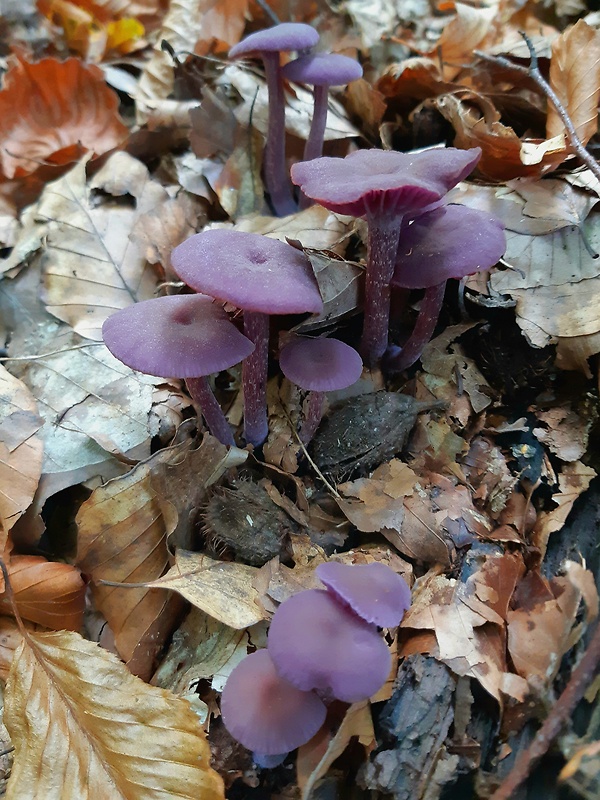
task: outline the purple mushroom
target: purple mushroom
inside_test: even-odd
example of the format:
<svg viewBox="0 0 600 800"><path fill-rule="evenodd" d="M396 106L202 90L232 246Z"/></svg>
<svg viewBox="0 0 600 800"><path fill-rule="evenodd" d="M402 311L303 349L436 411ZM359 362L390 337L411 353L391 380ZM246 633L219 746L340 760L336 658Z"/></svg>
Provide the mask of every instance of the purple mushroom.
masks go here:
<svg viewBox="0 0 600 800"><path fill-rule="evenodd" d="M318 427L322 416L326 392L342 389L352 385L359 379L362 373L362 360L355 349L334 338L297 338L285 346L281 351L279 361L282 372L289 380L301 388L309 391L307 412L299 434L301 440L305 445L311 440Z"/></svg>
<svg viewBox="0 0 600 800"><path fill-rule="evenodd" d="M321 727L326 717L326 706L314 692L300 690L279 675L267 651L260 650L244 658L232 671L222 692L221 709L224 724L233 737L245 747L253 751L255 760L259 765L271 767L280 763L288 753L311 739Z"/></svg>
<svg viewBox="0 0 600 800"><path fill-rule="evenodd" d="M163 297L141 302L120 310L108 318L103 325L102 331L105 345L117 359L131 368L143 373L168 378L184 378L191 396L198 405L211 433L223 443L229 445L235 444L230 427L211 389L206 376L231 367L249 356L254 350L253 342L237 330L224 311L212 298L201 295L180 295Z"/></svg>
<svg viewBox="0 0 600 800"><path fill-rule="evenodd" d="M244 311L244 333L255 344L255 351L243 362L242 375L244 398L244 430L246 441L258 447L268 435L266 399L266 385L268 362L269 314L321 313L322 302L318 287L308 259L302 252L281 241L256 234L241 232L229 229L215 229L196 234L175 248L172 253L172 265L178 276L194 289L235 305Z"/></svg>
<svg viewBox="0 0 600 800"><path fill-rule="evenodd" d="M408 214L414 215L428 206L439 201L447 191L468 175L481 157L481 149L460 150L453 148L439 148L416 153L403 153L373 149L356 151L342 159L325 157L295 164L291 171L292 179L306 195L334 212L366 217L368 224L368 246L365 294L364 325L360 349L364 359L370 367L381 358L387 348L390 301L390 283L394 270L402 220Z"/></svg>
<svg viewBox="0 0 600 800"><path fill-rule="evenodd" d="M297 83L313 85L314 101L313 118L303 157L306 162L322 155L324 136L326 126L328 93L329 87L345 85L362 77L363 73L362 67L356 60L340 54L320 53L312 55L306 55L286 64L282 71L283 77L287 80ZM300 208L305 207L310 203L303 193L300 202Z"/></svg>
<svg viewBox="0 0 600 800"><path fill-rule="evenodd" d="M329 591L341 602L362 619L377 626L390 628L398 625L411 603L411 593L406 581L388 566L379 562L373 562L369 564L353 565L332 561L318 565L316 574Z"/></svg>
<svg viewBox="0 0 600 800"><path fill-rule="evenodd" d="M268 650L277 671L282 677L303 691L315 690L327 699L333 698L350 703L369 698L378 691L385 682L391 670L391 655L376 626L367 623L341 605L330 592L321 590L306 590L298 593L281 604L273 616L268 637Z"/></svg>
<svg viewBox="0 0 600 800"><path fill-rule="evenodd" d="M422 214L410 221L403 222L392 285L406 289L425 288L425 293L413 332L402 348L390 347L385 358L386 369L391 372L398 372L411 366L420 356L425 345L431 337L438 319L443 300L447 280L451 278L459 279L478 271L487 269L496 264L505 252L506 242L503 224L497 219L482 211L459 205L445 205Z"/></svg>
<svg viewBox="0 0 600 800"><path fill-rule="evenodd" d="M285 158L285 103L283 79L281 74L280 59L281 52L308 50L316 44L319 38L318 32L310 26L302 23L284 23L252 34L230 49L229 55L232 59L247 56L260 57L263 61L269 97L269 113L263 170L266 188L276 216L283 216L296 212L296 206L293 199Z"/></svg>

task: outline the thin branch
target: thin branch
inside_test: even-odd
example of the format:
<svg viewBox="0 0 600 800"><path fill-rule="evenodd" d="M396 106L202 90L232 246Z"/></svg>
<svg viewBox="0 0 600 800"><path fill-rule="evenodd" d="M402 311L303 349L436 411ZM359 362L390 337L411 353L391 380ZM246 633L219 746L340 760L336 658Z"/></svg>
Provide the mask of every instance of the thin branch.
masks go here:
<svg viewBox="0 0 600 800"><path fill-rule="evenodd" d="M538 60L533 43L527 34L521 31L520 33L528 48L530 56L530 64L528 68L515 64L505 57L489 55L478 50L473 51L476 55L486 61L497 64L516 72L527 75L536 83L553 107L563 123L571 147L600 182L600 164L587 150L579 138L574 125L567 111L559 98L540 72L538 64Z"/></svg>
<svg viewBox="0 0 600 800"><path fill-rule="evenodd" d="M511 771L491 797L490 800L511 800L520 786L524 783L534 766L547 751L567 721L571 717L576 706L582 698L595 675L600 661L600 624L597 624L592 638L585 653L580 662L574 670L566 687L528 748L517 757Z"/></svg>

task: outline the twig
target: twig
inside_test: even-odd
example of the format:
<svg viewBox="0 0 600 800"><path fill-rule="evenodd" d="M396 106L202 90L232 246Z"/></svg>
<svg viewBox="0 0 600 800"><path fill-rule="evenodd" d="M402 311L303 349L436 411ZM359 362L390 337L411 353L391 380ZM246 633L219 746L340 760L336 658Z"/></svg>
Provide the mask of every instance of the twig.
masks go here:
<svg viewBox="0 0 600 800"><path fill-rule="evenodd" d="M489 62L495 63L514 71L527 75L537 84L553 107L564 125L571 147L600 182L600 166L596 159L589 153L579 138L574 125L567 111L559 98L540 72L538 64L538 60L533 43L527 34L521 30L520 34L526 43L530 56L530 67L520 66L501 56L492 56L478 50L474 51L475 55Z"/></svg>
<svg viewBox="0 0 600 800"><path fill-rule="evenodd" d="M64 353L90 347L103 346L103 342L92 342L83 344L41 354L16 357L0 357L0 362L13 361L34 361L47 358Z"/></svg>
<svg viewBox="0 0 600 800"><path fill-rule="evenodd" d="M256 2L265 13L271 20L275 25L280 24L281 21L273 9L271 9L269 5L263 0L256 0Z"/></svg>
<svg viewBox="0 0 600 800"><path fill-rule="evenodd" d="M511 771L491 797L490 800L510 800L529 775L533 767L546 752L572 714L578 702L582 699L598 668L600 661L600 624L596 624L595 631L586 651L580 662L574 670L566 687L528 748L517 757Z"/></svg>

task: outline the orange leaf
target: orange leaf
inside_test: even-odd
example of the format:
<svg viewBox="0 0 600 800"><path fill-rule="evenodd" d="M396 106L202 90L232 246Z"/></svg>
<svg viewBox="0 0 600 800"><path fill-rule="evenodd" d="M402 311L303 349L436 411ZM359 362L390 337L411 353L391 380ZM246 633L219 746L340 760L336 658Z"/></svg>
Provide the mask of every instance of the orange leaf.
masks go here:
<svg viewBox="0 0 600 800"><path fill-rule="evenodd" d="M21 59L15 59L5 76L4 87L0 93L0 167L7 178L18 177L34 172L44 161L64 165L74 160L86 151L101 154L117 146L127 135L127 129L118 116L118 97L105 83L101 71L93 66L86 66L74 58L61 62L51 57L34 64Z"/></svg>
<svg viewBox="0 0 600 800"><path fill-rule="evenodd" d="M13 556L7 566L16 603L20 614L24 619L41 624L55 630L79 630L82 624L85 601L85 584L78 569L68 564L47 561L40 556ZM12 613L6 595L2 594L0 598L0 609L5 613Z"/></svg>

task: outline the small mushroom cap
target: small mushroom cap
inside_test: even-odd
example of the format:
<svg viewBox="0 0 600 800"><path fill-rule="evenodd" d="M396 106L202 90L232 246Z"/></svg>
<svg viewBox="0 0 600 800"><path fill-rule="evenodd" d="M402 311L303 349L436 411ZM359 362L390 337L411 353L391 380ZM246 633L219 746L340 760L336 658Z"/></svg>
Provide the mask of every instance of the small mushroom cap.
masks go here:
<svg viewBox="0 0 600 800"><path fill-rule="evenodd" d="M319 34L314 28L307 24L290 22L277 25L251 34L230 49L228 57L233 58L264 52L275 52L300 51L313 47L319 41Z"/></svg>
<svg viewBox="0 0 600 800"><path fill-rule="evenodd" d="M369 698L378 691L385 682L391 669L391 655L376 627L365 622L344 608L329 592L321 590L306 590L298 593L282 603L274 614L268 636L268 649L279 675L303 690L315 689L342 701L352 703Z"/></svg>
<svg viewBox="0 0 600 800"><path fill-rule="evenodd" d="M287 344L281 351L279 362L283 374L292 382L303 389L319 392L335 391L353 385L362 375L362 359L355 349L337 339L329 338L299 338Z"/></svg>
<svg viewBox="0 0 600 800"><path fill-rule="evenodd" d="M304 194L334 212L356 216L368 214L394 216L418 210L439 200L451 188L466 177L480 160L481 148L462 150L454 148L438 148L416 153L404 153L374 149L356 151L343 158L323 157L297 163L291 167L292 181L299 186Z"/></svg>
<svg viewBox="0 0 600 800"><path fill-rule="evenodd" d="M461 278L492 266L498 262L506 248L504 228L500 220L482 211L459 205L446 205L421 214L410 223L402 226L398 254L392 284L403 288L427 288L438 284L450 278Z"/></svg>
<svg viewBox="0 0 600 800"><path fill-rule="evenodd" d="M321 313L323 305L316 280L307 257L299 250L279 240L256 234L226 229L214 229L194 235L175 248L171 256L173 268L180 278L196 290L231 303L243 309L269 314Z"/></svg>
<svg viewBox="0 0 600 800"><path fill-rule="evenodd" d="M245 747L263 756L272 756L293 750L311 739L323 724L326 716L326 707L316 694L299 690L278 674L267 650L260 650L243 659L232 671L222 692L221 709L224 724L233 737Z"/></svg>
<svg viewBox="0 0 600 800"><path fill-rule="evenodd" d="M331 561L319 565L316 570L317 575L329 592L349 607L353 612L366 621L381 627L394 627L399 624L411 601L411 592L405 580L386 565L379 562L367 564L354 565Z"/></svg>
<svg viewBox="0 0 600 800"><path fill-rule="evenodd" d="M318 54L302 56L283 67L282 73L286 80L318 86L340 86L345 85L362 77L363 73L362 67L356 60L340 54L320 53Z"/></svg>
<svg viewBox="0 0 600 800"><path fill-rule="evenodd" d="M235 327L221 307L210 297L199 295L164 296L163 297L140 302L116 312L105 321L102 328L104 342L114 356L129 367L143 373L164 377L188 378L209 375L237 364L253 352L254 344Z"/></svg>

